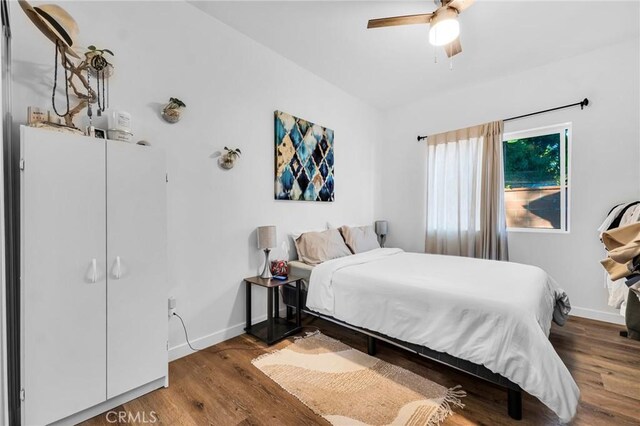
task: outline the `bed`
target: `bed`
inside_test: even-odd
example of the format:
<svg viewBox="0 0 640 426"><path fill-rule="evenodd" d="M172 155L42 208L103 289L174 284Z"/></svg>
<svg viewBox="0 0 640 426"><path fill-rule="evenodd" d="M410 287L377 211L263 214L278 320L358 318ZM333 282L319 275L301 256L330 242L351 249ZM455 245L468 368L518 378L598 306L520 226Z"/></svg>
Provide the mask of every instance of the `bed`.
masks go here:
<svg viewBox="0 0 640 426"><path fill-rule="evenodd" d="M305 312L362 332L368 336L370 353L375 351L375 340L380 339L505 387L508 391L508 411L511 418L521 419L521 389L534 396L555 412L562 422L568 422L575 414L579 397L578 387L548 339L554 308L563 294L554 281L541 269L528 265L449 256L409 253L396 249L382 248L327 261L314 267L291 261L291 274L305 277L306 286L303 290L303 304ZM283 294L289 315L294 305L291 289L283 288Z"/></svg>

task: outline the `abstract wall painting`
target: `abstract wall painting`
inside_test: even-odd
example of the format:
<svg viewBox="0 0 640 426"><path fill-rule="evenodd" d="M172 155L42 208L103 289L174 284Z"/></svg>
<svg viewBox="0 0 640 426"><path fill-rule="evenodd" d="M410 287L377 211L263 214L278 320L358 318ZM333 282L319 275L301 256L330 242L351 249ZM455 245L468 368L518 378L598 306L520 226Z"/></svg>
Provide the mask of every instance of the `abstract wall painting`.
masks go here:
<svg viewBox="0 0 640 426"><path fill-rule="evenodd" d="M334 155L333 151L334 137L334 131L281 111L275 111L275 200L296 200L334 202Z"/></svg>

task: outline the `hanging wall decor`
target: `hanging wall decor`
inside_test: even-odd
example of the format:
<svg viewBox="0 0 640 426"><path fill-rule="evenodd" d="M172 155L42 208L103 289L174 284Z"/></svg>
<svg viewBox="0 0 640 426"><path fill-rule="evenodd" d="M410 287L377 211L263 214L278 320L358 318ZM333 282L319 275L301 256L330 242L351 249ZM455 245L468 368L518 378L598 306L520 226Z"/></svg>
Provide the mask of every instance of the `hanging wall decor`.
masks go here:
<svg viewBox="0 0 640 426"><path fill-rule="evenodd" d="M334 136L334 131L281 111L275 111L275 200L334 201L334 156L333 152Z"/></svg>
<svg viewBox="0 0 640 426"><path fill-rule="evenodd" d="M109 78L113 73L113 66L106 57L115 55L108 49L98 49L94 46L89 46L83 56L78 53L76 39L79 31L77 23L64 9L59 6L51 4L32 7L26 0L19 0L19 4L28 17L41 32L55 44L55 56L53 82L52 101L53 110L56 115L64 119L66 125L70 127L76 127L73 122L75 116L86 107L90 127L93 114L93 109L92 105L97 103L97 115L101 115L109 105ZM64 75L64 101L56 100L59 74ZM76 105L71 108L71 97L75 98Z"/></svg>
<svg viewBox="0 0 640 426"><path fill-rule="evenodd" d="M176 123L181 119L183 110L187 106L179 98L171 97L168 104L165 105L162 111L161 115L167 122L172 123Z"/></svg>
<svg viewBox="0 0 640 426"><path fill-rule="evenodd" d="M241 151L239 148L231 149L225 146L224 149L225 153L220 156L219 163L220 166L225 169L231 169L234 167L236 160L241 156Z"/></svg>
<svg viewBox="0 0 640 426"><path fill-rule="evenodd" d="M110 49L97 49L94 45L90 45L85 53L85 62L87 65L87 84L91 89L91 78L95 78L96 86L97 116L101 116L109 106L109 79L112 75L114 70L113 66L107 59L106 54L113 58L114 54ZM91 120L92 112L91 102L88 105L88 114Z"/></svg>

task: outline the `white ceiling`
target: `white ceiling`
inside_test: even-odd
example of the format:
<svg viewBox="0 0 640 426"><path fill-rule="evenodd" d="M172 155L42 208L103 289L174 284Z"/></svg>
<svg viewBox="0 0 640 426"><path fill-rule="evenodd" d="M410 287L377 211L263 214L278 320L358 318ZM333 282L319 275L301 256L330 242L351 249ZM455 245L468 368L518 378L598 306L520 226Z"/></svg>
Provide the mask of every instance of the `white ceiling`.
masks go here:
<svg viewBox="0 0 640 426"><path fill-rule="evenodd" d="M416 2L386 1L192 1L195 6L335 85L377 107L388 108L426 97L437 91L502 76L541 65L621 41L640 37L640 2L588 1L494 1L480 0L460 15L462 53L454 58L452 71L445 53L438 50L438 64L434 63L434 49L428 42L428 28L426 24L366 30L367 20L373 18L430 12L437 8L432 0Z"/></svg>

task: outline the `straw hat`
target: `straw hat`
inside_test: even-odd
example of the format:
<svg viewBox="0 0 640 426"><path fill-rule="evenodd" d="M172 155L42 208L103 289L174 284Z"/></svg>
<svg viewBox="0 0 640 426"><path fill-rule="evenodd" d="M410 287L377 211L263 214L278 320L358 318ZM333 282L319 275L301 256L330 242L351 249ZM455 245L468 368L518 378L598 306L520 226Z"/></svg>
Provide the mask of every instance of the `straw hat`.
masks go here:
<svg viewBox="0 0 640 426"><path fill-rule="evenodd" d="M74 50L75 40L79 32L77 23L64 9L59 6L52 4L42 5L33 7L25 0L18 0L20 5L30 19L42 33L54 43L58 41L64 46L69 54L77 58L82 58Z"/></svg>

